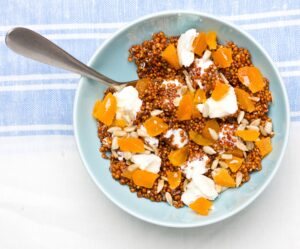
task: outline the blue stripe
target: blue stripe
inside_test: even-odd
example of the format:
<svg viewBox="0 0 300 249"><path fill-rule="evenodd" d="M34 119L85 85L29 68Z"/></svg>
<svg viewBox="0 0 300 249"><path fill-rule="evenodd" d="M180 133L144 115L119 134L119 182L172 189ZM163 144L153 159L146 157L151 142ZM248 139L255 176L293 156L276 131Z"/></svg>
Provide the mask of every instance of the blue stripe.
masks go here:
<svg viewBox="0 0 300 249"><path fill-rule="evenodd" d="M46 131L48 130L40 131L36 131L32 130L34 131L20 131L2 132L0 133L0 137L20 136L30 136L47 135L57 135L72 136L74 135L73 131L56 130L52 130Z"/></svg>
<svg viewBox="0 0 300 249"><path fill-rule="evenodd" d="M72 118L73 102L75 91L73 90L49 90L47 91L29 91L25 94L22 92L16 92L0 93L0 111L1 115L0 122L0 126L19 125L44 124L72 124Z"/></svg>

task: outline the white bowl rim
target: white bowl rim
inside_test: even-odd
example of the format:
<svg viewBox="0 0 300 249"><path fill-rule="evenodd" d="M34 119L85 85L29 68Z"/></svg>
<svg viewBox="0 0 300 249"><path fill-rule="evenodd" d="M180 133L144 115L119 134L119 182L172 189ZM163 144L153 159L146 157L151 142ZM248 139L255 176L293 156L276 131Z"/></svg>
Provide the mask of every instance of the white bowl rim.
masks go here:
<svg viewBox="0 0 300 249"><path fill-rule="evenodd" d="M99 185L95 177L89 168L83 152L80 145L77 131L77 125L75 121L77 119L76 114L78 113L77 109L80 89L82 88L83 82L82 83L84 77L81 77L76 91L73 110L73 121L74 133L78 151L85 167L93 181L110 200L123 210L135 217L147 222L157 225L176 228L184 228L199 227L219 222L228 218L236 214L247 207L250 204L262 193L273 178L280 165L288 143L290 122L290 111L287 93L280 75L276 67L270 57L262 46L253 38L247 33L236 25L220 19L213 15L197 11L181 10L173 10L169 11L163 11L143 16L121 28L117 31L100 45L87 64L90 66L95 63L97 57L101 50L102 50L118 35L140 22L162 16L186 14L197 15L200 17L209 18L221 23L234 29L250 40L262 53L267 59L274 70L275 74L279 81L280 89L283 94L284 100L286 106L285 110L287 114L286 122L287 126L281 152L273 170L257 192L249 198L241 205L235 209L218 217L203 221L188 223L170 223L162 221L153 220L142 215L140 215L129 209L112 196Z"/></svg>

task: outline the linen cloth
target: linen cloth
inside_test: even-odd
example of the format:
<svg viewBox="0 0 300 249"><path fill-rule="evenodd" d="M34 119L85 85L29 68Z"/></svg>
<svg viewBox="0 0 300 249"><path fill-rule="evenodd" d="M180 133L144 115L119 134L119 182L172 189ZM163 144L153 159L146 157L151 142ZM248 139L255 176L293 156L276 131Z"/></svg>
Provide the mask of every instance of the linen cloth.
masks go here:
<svg viewBox="0 0 300 249"><path fill-rule="evenodd" d="M300 241L297 234L300 224L299 144L300 112L300 0L255 1L251 0L221 0L183 1L179 0L149 1L127 0L38 0L34 1L20 0L1 0L0 17L0 248L120 248L164 248L169 247L200 248L239 248L300 248ZM213 14L232 22L248 32L264 47L276 64L283 78L289 97L291 113L291 133L288 149L279 172L268 188L254 204L234 217L223 222L203 228L193 229L168 229L145 223L130 216L112 204L94 185L83 167L76 149L72 127L72 112L74 95L79 76L23 58L7 49L4 42L5 33L11 28L17 26L28 27L44 35L82 61L87 62L99 45L119 28L141 16L159 11L173 9L195 10Z"/></svg>

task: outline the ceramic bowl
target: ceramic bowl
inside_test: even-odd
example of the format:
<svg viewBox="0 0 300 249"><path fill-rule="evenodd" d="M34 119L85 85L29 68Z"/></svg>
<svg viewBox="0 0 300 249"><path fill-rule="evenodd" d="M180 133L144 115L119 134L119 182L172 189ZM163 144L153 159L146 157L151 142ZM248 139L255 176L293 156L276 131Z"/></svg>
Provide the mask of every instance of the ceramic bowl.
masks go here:
<svg viewBox="0 0 300 249"><path fill-rule="evenodd" d="M103 96L104 86L95 81L85 78L81 78L76 94L74 108L74 131L80 155L87 170L96 184L108 198L121 208L130 214L145 221L164 226L175 227L193 227L202 226L220 221L233 215L245 208L263 191L273 177L281 162L287 143L289 123L289 107L286 92L282 81L274 64L261 46L249 35L235 26L217 18L203 13L188 11L173 11L159 13L144 17L119 30L96 51L89 63L95 69L117 81L126 81L137 79L135 63L128 63L128 50L132 45L140 43L145 40L150 39L152 34L162 30L168 35L179 35L192 27L202 31L213 30L217 32L219 41L224 42L231 40L235 42L238 46L247 48L251 53L253 62L270 81L270 87L275 100L270 109L270 116L273 120L275 136L272 140L273 150L263 161L262 171L251 174L251 180L240 188L227 190L214 201L214 210L206 217L198 215L188 207L177 209L165 203L155 203L145 199L137 198L136 194L131 193L128 187L121 185L113 179L109 170L109 161L102 158L99 152L100 143L97 134L97 124L91 114L95 101Z"/></svg>

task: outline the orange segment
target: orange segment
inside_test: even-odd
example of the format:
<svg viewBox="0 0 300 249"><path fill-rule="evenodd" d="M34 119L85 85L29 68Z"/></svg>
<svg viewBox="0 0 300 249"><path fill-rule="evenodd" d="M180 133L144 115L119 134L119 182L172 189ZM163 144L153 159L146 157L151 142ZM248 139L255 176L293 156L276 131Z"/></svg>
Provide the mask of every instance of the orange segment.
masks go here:
<svg viewBox="0 0 300 249"><path fill-rule="evenodd" d="M181 181L181 171L174 172L170 171L168 171L166 172L169 185L171 189L175 189L180 185Z"/></svg>
<svg viewBox="0 0 300 249"><path fill-rule="evenodd" d="M193 104L192 114L192 118L198 118L202 116L198 109L197 108L196 104Z"/></svg>
<svg viewBox="0 0 300 249"><path fill-rule="evenodd" d="M191 92L187 92L182 98L179 104L179 106L177 110L177 116L178 120L190 120L192 116L193 110L193 95Z"/></svg>
<svg viewBox="0 0 300 249"><path fill-rule="evenodd" d="M111 94L113 93L108 93L102 101L97 100L94 106L93 113L94 118L108 126L111 125L115 116L117 107L117 103L116 98Z"/></svg>
<svg viewBox="0 0 300 249"><path fill-rule="evenodd" d="M199 145L204 146L212 145L214 142L214 140L210 139L208 139L202 136L202 135L191 130L190 132L189 130L189 135L190 139Z"/></svg>
<svg viewBox="0 0 300 249"><path fill-rule="evenodd" d="M127 122L125 120L121 119L115 119L111 125L111 126L115 126L123 128L127 125Z"/></svg>
<svg viewBox="0 0 300 249"><path fill-rule="evenodd" d="M210 201L202 197L200 197L194 202L189 205L190 208L197 213L201 215L206 216L208 215L209 211L212 206L213 203Z"/></svg>
<svg viewBox="0 0 300 249"><path fill-rule="evenodd" d="M233 158L232 159L226 160L226 162L232 172L234 172L234 173L238 171L242 164L244 160L245 159L241 158L233 156Z"/></svg>
<svg viewBox="0 0 300 249"><path fill-rule="evenodd" d="M176 69L180 69L181 67L179 63L177 52L176 48L175 48L174 44L169 44L167 48L163 51L161 55L172 67Z"/></svg>
<svg viewBox="0 0 300 249"><path fill-rule="evenodd" d="M235 135L240 137L245 141L255 141L259 136L260 135L259 131L253 130L237 130L235 133Z"/></svg>
<svg viewBox="0 0 300 249"><path fill-rule="evenodd" d="M230 88L229 85L222 83L218 80L217 80L216 84L211 96L215 101L218 101L222 99L228 92Z"/></svg>
<svg viewBox="0 0 300 249"><path fill-rule="evenodd" d="M232 62L232 50L229 48L224 47L220 47L214 52L213 52L212 56L214 63L218 66L222 68L225 68L230 67L230 66Z"/></svg>
<svg viewBox="0 0 300 249"><path fill-rule="evenodd" d="M236 88L234 89L236 94L239 107L244 110L248 112L252 112L256 109L255 108L253 101L250 98L250 94L249 94L245 91L239 88Z"/></svg>
<svg viewBox="0 0 300 249"><path fill-rule="evenodd" d="M209 49L214 50L212 49L216 49L217 45L216 36L216 32L212 31L211 31L207 33L206 37L206 41L209 48Z"/></svg>
<svg viewBox="0 0 300 249"><path fill-rule="evenodd" d="M194 103L196 104L205 103L206 101L206 94L204 90L199 88L199 89L196 90L194 97Z"/></svg>
<svg viewBox="0 0 300 249"><path fill-rule="evenodd" d="M168 129L168 126L161 118L155 116L148 118L143 124L146 129L148 134L151 136L156 136L162 133Z"/></svg>
<svg viewBox="0 0 300 249"><path fill-rule="evenodd" d="M148 188L152 188L154 183L159 176L159 175L154 173L137 169L139 170L135 170L132 174L132 179L135 185L143 187Z"/></svg>
<svg viewBox="0 0 300 249"><path fill-rule="evenodd" d="M217 134L219 133L220 129L220 127L217 121L215 120L217 119L210 119L212 120L208 120L206 123L202 133L203 137L207 139L213 140L213 139L209 131L209 128L215 130Z"/></svg>
<svg viewBox="0 0 300 249"><path fill-rule="evenodd" d="M126 152L141 153L145 151L144 146L144 144L142 140L138 138L126 137L128 138L119 138L118 141L119 146L121 151Z"/></svg>
<svg viewBox="0 0 300 249"><path fill-rule="evenodd" d="M272 150L272 146L270 137L267 137L255 142L256 146L259 148L260 152L260 153L263 157L270 153Z"/></svg>
<svg viewBox="0 0 300 249"><path fill-rule="evenodd" d="M255 93L262 90L264 88L265 84L265 82L261 73L259 69L255 67L251 66L251 67L246 66L238 69L238 76L239 80L251 90L251 92Z"/></svg>
<svg viewBox="0 0 300 249"><path fill-rule="evenodd" d="M139 93L140 94L144 94L149 85L150 85L151 81L150 79L146 78L142 79L139 79L137 82L135 87Z"/></svg>
<svg viewBox="0 0 300 249"><path fill-rule="evenodd" d="M122 176L127 178L131 180L132 179L132 175L134 171L130 171L126 169L122 172Z"/></svg>
<svg viewBox="0 0 300 249"><path fill-rule="evenodd" d="M183 148L173 151L168 155L168 159L169 159L172 165L176 166L180 166L187 160L188 154L188 147L183 147Z"/></svg>
<svg viewBox="0 0 300 249"><path fill-rule="evenodd" d="M217 174L213 176L213 178L216 184L217 184L224 187L235 187L236 185L235 181L230 175L226 169L222 168L217 172Z"/></svg>
<svg viewBox="0 0 300 249"><path fill-rule="evenodd" d="M207 48L206 35L204 32L200 32L198 36L194 39L193 45L194 49L194 53L200 56L202 56L203 53L206 49Z"/></svg>
<svg viewBox="0 0 300 249"><path fill-rule="evenodd" d="M241 158L243 158L243 151L236 148L234 148L234 149L226 151L226 154L232 154L234 156Z"/></svg>
<svg viewBox="0 0 300 249"><path fill-rule="evenodd" d="M200 134L193 131L189 131L189 135L190 139L199 145L204 146L212 145L215 141L211 139L206 138Z"/></svg>

